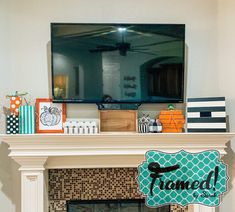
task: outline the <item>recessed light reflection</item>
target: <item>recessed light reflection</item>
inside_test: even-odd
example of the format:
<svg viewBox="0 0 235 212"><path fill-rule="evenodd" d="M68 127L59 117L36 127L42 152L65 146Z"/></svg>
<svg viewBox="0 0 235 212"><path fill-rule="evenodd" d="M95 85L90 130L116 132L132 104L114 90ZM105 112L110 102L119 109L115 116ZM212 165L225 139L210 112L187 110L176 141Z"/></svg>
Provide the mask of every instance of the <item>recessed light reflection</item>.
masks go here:
<svg viewBox="0 0 235 212"><path fill-rule="evenodd" d="M126 28L122 27L118 27L118 31L121 32L127 31L126 30Z"/></svg>

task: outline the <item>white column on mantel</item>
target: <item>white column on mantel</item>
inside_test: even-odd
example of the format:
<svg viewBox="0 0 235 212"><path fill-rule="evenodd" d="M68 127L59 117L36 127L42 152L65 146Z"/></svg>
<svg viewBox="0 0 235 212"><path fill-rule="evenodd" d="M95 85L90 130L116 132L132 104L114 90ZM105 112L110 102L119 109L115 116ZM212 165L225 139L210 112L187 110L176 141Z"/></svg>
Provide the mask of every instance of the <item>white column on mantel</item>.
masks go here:
<svg viewBox="0 0 235 212"><path fill-rule="evenodd" d="M44 192L44 182L43 171L21 171L21 211L24 212L33 212L31 211L38 212L43 212L44 210L44 196L43 198Z"/></svg>
<svg viewBox="0 0 235 212"><path fill-rule="evenodd" d="M196 204L194 206L193 212L215 212L215 207L210 207Z"/></svg>
<svg viewBox="0 0 235 212"><path fill-rule="evenodd" d="M21 165L20 169L21 173L21 212L46 212L45 201L45 184L46 186L44 175L44 170L45 170L44 166L47 159L47 157L13 157L14 160Z"/></svg>

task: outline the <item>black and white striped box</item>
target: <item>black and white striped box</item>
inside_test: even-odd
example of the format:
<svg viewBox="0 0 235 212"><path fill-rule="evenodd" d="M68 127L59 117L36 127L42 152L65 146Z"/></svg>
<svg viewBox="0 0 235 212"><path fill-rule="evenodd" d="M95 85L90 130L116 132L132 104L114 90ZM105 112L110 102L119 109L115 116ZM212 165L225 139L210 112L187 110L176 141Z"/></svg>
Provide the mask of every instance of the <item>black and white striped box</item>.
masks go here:
<svg viewBox="0 0 235 212"><path fill-rule="evenodd" d="M225 97L209 97L207 98L188 98L187 107L187 131L190 132L225 132L227 131L226 126L226 120L225 101Z"/></svg>

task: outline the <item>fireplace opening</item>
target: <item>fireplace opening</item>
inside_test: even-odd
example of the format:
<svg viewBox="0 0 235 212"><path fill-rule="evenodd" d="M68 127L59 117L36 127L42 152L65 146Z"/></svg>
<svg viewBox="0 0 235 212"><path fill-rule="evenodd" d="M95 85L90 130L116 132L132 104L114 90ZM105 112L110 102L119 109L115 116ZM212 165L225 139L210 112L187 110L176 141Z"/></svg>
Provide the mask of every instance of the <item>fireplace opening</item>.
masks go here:
<svg viewBox="0 0 235 212"><path fill-rule="evenodd" d="M166 206L155 208L148 208L145 204L144 199L124 199L120 200L71 200L66 202L67 210L67 212L170 212L170 206Z"/></svg>

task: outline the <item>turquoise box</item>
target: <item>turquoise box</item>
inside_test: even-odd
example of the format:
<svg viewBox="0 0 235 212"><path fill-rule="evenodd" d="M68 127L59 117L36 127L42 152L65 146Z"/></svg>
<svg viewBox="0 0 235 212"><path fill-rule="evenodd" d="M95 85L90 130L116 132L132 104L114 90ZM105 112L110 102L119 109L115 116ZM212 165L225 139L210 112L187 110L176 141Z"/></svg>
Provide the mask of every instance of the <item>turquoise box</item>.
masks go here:
<svg viewBox="0 0 235 212"><path fill-rule="evenodd" d="M35 107L30 105L23 105L25 106L20 106L19 113L20 132L20 134L34 134L35 132Z"/></svg>

